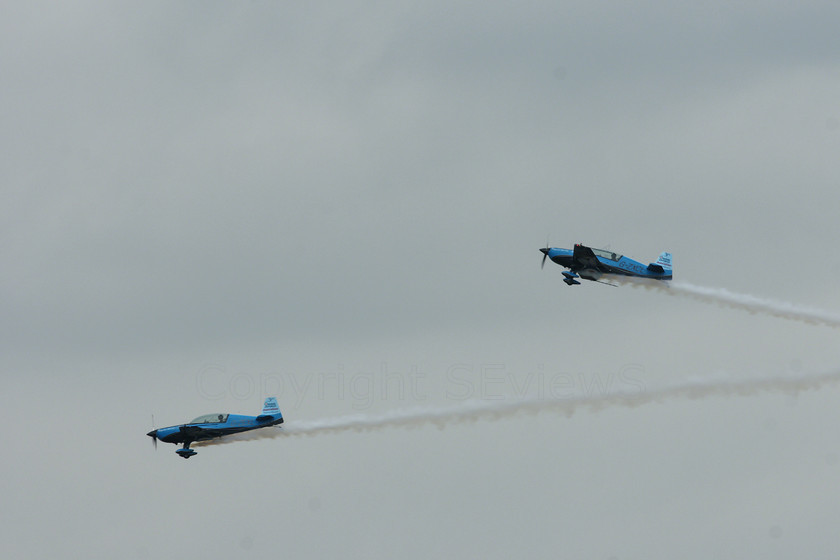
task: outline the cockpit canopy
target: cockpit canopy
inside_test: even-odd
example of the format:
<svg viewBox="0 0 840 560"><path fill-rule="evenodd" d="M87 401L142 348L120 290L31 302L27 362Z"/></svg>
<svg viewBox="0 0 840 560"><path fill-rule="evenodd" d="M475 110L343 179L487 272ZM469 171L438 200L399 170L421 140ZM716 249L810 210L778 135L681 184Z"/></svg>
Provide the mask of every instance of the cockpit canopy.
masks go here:
<svg viewBox="0 0 840 560"><path fill-rule="evenodd" d="M226 422L229 415L225 414L214 413L200 416L191 421L190 424L222 423Z"/></svg>
<svg viewBox="0 0 840 560"><path fill-rule="evenodd" d="M623 256L614 252L602 249L598 249L592 248L592 250L596 256L610 260L617 261L621 259Z"/></svg>

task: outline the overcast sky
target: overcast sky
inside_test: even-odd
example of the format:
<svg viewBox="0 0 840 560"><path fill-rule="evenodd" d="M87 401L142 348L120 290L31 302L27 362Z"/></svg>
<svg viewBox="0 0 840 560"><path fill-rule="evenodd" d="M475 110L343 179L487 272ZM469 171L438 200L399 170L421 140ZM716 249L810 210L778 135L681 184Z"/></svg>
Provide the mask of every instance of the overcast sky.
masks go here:
<svg viewBox="0 0 840 560"><path fill-rule="evenodd" d="M284 3L261 2L19 3L0 6L0 260L0 401L5 411L0 548L4 557L203 558L259 557L672 559L831 557L840 547L838 387L803 393L685 399L564 416L550 413L466 424L247 442L205 448L185 462L165 443L154 453L146 431L210 412L258 413L265 395L277 395L287 422L544 394L553 386L571 399L605 391L650 391L669 384L819 374L840 368L837 331L627 287L565 286L556 264L540 269L540 246L602 245L647 263L666 249L674 254L675 279L838 312L837 214L840 207L840 8L833 2L635 3L480 2Z"/></svg>

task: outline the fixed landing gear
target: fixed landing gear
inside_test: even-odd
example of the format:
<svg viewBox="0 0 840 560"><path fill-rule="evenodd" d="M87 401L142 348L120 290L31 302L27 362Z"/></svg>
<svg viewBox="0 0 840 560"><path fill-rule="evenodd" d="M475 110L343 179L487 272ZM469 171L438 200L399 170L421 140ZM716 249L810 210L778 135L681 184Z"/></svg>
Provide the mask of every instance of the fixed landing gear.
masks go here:
<svg viewBox="0 0 840 560"><path fill-rule="evenodd" d="M176 453L184 459L188 459L192 456L198 453L188 447L193 442L185 442L184 447L176 450Z"/></svg>
<svg viewBox="0 0 840 560"><path fill-rule="evenodd" d="M564 277L563 281L570 286L574 285L578 285L581 283L575 278L579 278L576 273L567 271L563 271L562 273Z"/></svg>

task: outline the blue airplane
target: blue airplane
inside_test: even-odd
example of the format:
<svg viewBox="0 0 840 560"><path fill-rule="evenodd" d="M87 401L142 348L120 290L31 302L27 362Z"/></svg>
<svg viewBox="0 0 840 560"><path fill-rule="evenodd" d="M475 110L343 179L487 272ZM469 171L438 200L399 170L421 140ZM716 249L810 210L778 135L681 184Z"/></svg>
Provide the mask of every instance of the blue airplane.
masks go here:
<svg viewBox="0 0 840 560"><path fill-rule="evenodd" d="M568 271L563 271L564 281L569 286L580 284L578 278L616 286L601 279L610 276L627 276L660 280L671 280L673 276L671 253L662 252L656 262L646 265L609 250L592 248L579 244L575 244L572 250L561 248L551 248L547 247L539 249L543 254L542 264L543 268L546 260L550 259L555 263L569 269Z"/></svg>
<svg viewBox="0 0 840 560"><path fill-rule="evenodd" d="M158 440L169 443L184 445L175 452L180 456L187 459L198 453L190 448L190 444L194 442L203 441L252 430L282 424L284 420L280 411L275 397L269 397L265 401L261 414L255 417L251 416L213 413L201 416L186 424L156 429L147 433L152 439L156 448Z"/></svg>

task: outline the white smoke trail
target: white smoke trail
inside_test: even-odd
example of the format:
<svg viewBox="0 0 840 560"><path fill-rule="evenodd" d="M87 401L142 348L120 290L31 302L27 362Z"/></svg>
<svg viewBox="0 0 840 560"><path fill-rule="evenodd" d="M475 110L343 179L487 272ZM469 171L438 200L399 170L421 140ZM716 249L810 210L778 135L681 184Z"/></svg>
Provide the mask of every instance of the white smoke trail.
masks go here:
<svg viewBox="0 0 840 560"><path fill-rule="evenodd" d="M796 394L801 391L818 389L825 385L840 382L840 371L817 375L779 376L737 381L713 380L697 380L658 389L629 394L610 394L558 399L533 398L527 399L465 401L452 407L427 407L396 410L380 414L360 414L309 421L290 421L282 428L265 428L205 442L195 445L215 445L249 440L295 436L311 436L352 432L363 432L395 427L419 427L433 425L442 429L451 424L484 420L496 420L526 413L553 412L569 417L581 409L596 411L611 407L638 407L646 404L681 398L696 399L720 396L746 396L772 392L782 392Z"/></svg>
<svg viewBox="0 0 840 560"><path fill-rule="evenodd" d="M751 313L760 313L786 319L799 321L810 324L840 328L840 315L813 308L805 307L786 302L762 298L747 294L740 294L721 288L708 288L687 283L654 281L627 277L615 279L621 284L655 290L669 294L682 296L709 303L745 310Z"/></svg>
<svg viewBox="0 0 840 560"><path fill-rule="evenodd" d="M698 398L733 395L750 395L769 391L795 393L840 381L840 371L827 374L792 377L772 377L742 381L700 381L632 394L612 394L560 399L525 399L497 401L466 401L448 408L410 408L376 415L361 414L311 421L288 422L283 428L265 428L196 444L201 445L214 445L258 439L367 431L391 427L415 427L435 425L441 428L453 423L504 418L524 413L536 413L550 411L570 416L580 409L598 410L614 406L632 407L677 398ZM840 316L821 310L729 291L721 288L708 288L680 282L667 283L633 278L614 278L621 284L650 289L691 298L701 301L811 324L840 328Z"/></svg>

